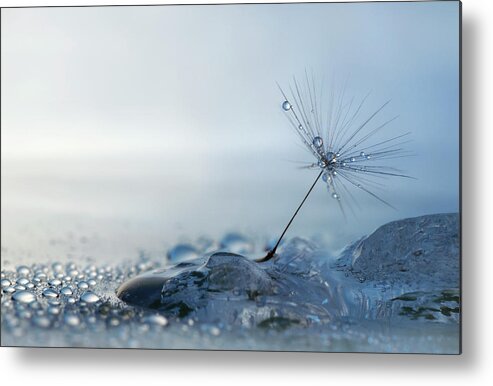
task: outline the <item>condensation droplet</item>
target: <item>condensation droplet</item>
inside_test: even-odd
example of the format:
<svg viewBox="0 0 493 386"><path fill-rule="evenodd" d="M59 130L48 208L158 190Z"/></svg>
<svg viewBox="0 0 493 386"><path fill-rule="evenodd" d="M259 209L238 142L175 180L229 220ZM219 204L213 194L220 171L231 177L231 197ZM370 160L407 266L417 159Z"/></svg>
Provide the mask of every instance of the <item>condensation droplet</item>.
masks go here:
<svg viewBox="0 0 493 386"><path fill-rule="evenodd" d="M316 148L321 148L323 144L323 139L321 137L317 136L315 137L314 138L312 142L313 144Z"/></svg>
<svg viewBox="0 0 493 386"><path fill-rule="evenodd" d="M86 303L95 303L99 301L100 300L98 296L92 292L88 291L81 295L80 300Z"/></svg>
<svg viewBox="0 0 493 386"><path fill-rule="evenodd" d="M11 297L14 299L14 300L20 303L28 304L34 302L36 299L35 295L32 293L28 291L21 291L16 293Z"/></svg>
<svg viewBox="0 0 493 386"><path fill-rule="evenodd" d="M282 106L283 110L288 111L290 110L292 106L291 105L289 102L290 101L285 100L282 104Z"/></svg>

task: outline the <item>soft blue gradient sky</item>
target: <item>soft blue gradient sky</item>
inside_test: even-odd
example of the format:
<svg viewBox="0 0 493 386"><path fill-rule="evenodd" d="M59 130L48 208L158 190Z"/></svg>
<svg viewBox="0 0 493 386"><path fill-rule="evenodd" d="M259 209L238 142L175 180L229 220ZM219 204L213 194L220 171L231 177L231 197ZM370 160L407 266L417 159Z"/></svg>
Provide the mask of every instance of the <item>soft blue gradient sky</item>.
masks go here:
<svg viewBox="0 0 493 386"><path fill-rule="evenodd" d="M391 99L381 119L400 116L385 133L412 131L413 142L407 146L417 155L395 163L418 180L388 180L385 196L399 211L394 211L369 198L362 197L358 217L345 219L320 183L288 235L321 235L336 249L390 220L430 213L458 211L459 201L459 10L457 2L425 2L421 3L317 4L12 9L2 9L2 256L52 256L70 251L100 258L133 257L138 247L158 252L177 240L193 240L202 234L217 237L232 229L259 236L278 234L317 173L297 169L292 160L311 161L286 121L280 106L282 100L275 82L287 87L293 75L302 76L305 68L337 81L349 78L349 94L361 97L371 90L368 111Z"/></svg>

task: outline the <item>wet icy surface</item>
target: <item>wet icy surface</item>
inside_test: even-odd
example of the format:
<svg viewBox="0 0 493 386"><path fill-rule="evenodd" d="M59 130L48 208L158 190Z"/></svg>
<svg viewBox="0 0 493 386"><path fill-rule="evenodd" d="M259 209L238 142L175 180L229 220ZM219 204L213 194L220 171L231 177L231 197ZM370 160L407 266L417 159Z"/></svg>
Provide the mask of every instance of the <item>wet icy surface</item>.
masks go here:
<svg viewBox="0 0 493 386"><path fill-rule="evenodd" d="M272 261L260 264L253 261L249 253L261 249L244 235L228 234L216 243L204 241L195 245L180 244L168 251L168 262L141 256L136 262L114 266L51 263L2 269L2 345L231 349L458 353L459 347L459 260L458 215L426 216L386 224L367 237L349 246L338 256L333 256L324 247L307 240L295 238L285 243Z"/></svg>

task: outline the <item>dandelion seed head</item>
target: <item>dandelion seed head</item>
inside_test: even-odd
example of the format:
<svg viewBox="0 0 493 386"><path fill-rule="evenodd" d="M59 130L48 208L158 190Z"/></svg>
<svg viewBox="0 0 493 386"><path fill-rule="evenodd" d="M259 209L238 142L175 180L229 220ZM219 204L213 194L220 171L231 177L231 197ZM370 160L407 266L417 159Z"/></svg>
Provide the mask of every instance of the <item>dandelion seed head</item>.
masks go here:
<svg viewBox="0 0 493 386"><path fill-rule="evenodd" d="M322 178L332 198L337 200L342 211L345 212L342 203L348 206L352 203L356 203L352 191L361 192L393 208L390 204L379 195L385 190L384 180L391 177L411 178L393 166L393 160L411 155L403 146L407 141L408 133L391 134L380 138L376 135L386 129L397 117L381 121L382 111L390 102L386 102L368 116L364 116L362 107L366 104L368 95L356 103L355 98L347 99L345 87L339 94L332 89L325 90L315 81L315 77L305 73L305 80L299 83L295 77L293 83L289 88L289 96L281 89L283 97L282 108L303 143L311 155L316 158L316 162L309 163L305 168L318 168L323 170Z"/></svg>

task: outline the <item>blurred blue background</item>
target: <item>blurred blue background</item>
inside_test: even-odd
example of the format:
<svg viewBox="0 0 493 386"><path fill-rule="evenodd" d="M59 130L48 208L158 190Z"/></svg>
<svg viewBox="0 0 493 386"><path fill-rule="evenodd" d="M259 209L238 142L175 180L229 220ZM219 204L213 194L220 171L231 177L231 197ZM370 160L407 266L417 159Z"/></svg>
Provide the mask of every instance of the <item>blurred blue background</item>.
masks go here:
<svg viewBox="0 0 493 386"><path fill-rule="evenodd" d="M417 155L391 162L418 180L387 179L383 196L399 210L391 210L370 197L360 196L358 217L344 218L323 184L319 184L287 236L320 236L335 250L391 220L424 214L459 211L459 7L457 2L424 2L420 3L316 4L2 9L2 128L1 133L2 259L23 260L83 255L108 261L135 256L139 248L158 254L177 241L193 241L205 235L216 239L231 229L259 238L278 235L318 172L298 169L295 161L312 162L284 117L277 84L288 88L293 76L303 77L305 69L339 83L349 78L348 94L361 98L369 91L368 114L390 99L381 119L399 116L385 131L388 136L411 130L413 142L406 146Z"/></svg>

